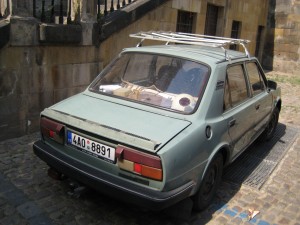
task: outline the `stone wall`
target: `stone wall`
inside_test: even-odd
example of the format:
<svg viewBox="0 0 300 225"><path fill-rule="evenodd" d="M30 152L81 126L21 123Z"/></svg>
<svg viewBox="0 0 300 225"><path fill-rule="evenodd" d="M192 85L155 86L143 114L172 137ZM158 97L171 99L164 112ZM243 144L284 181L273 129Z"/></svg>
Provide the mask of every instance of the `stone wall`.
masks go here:
<svg viewBox="0 0 300 225"><path fill-rule="evenodd" d="M273 69L277 71L298 74L300 70L300 58L299 60L300 52L300 0L276 0L275 21L275 28L274 32L275 36L274 45L274 54Z"/></svg>
<svg viewBox="0 0 300 225"><path fill-rule="evenodd" d="M39 121L39 114L44 108L79 92L85 89L90 82L94 79L101 69L102 65L99 59L99 50L93 46L87 47L64 47L46 46L44 47L13 47L0 51L0 130L0 139L26 134L37 130Z"/></svg>
<svg viewBox="0 0 300 225"><path fill-rule="evenodd" d="M10 26L8 31L10 34L9 42L0 48L0 140L20 136L29 133L38 131L39 125L39 114L43 109L68 97L84 90L103 68L100 58L100 48L93 45L91 28L96 21L96 15L91 16L86 19L82 18L80 26L79 24L81 37L76 39L81 41L76 44L68 40L64 40L60 42L47 42L49 39L42 40L41 35L41 28L46 29L47 25L41 24L39 20L32 17L32 0L13 0L12 12L9 18ZM64 38L61 33L67 34L71 37L79 32L72 33L74 29L70 29L70 25L48 25L55 30L50 34L57 34ZM86 4L94 4L97 0L92 0L87 3L84 0L82 8L87 7Z"/></svg>

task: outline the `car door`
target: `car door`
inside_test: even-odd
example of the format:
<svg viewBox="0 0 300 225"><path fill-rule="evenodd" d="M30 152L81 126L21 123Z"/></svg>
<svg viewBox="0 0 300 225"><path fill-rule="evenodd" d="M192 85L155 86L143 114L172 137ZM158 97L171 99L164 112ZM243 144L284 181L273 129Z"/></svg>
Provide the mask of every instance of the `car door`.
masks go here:
<svg viewBox="0 0 300 225"><path fill-rule="evenodd" d="M256 123L254 128L254 132L258 134L259 134L259 132L263 130L266 124L268 123L270 112L272 108L272 96L267 90L266 80L264 75L257 61L251 61L244 64L246 65L246 69L249 80L250 85L250 89L253 101L255 102L255 111L256 116L255 117Z"/></svg>
<svg viewBox="0 0 300 225"><path fill-rule="evenodd" d="M223 115L228 125L228 132L231 139L232 157L236 157L249 143L252 139L254 133L253 128L255 124L255 105L251 99L251 95L249 90L248 83L245 72L244 66L242 63L229 66L227 70L224 95L224 111Z"/></svg>

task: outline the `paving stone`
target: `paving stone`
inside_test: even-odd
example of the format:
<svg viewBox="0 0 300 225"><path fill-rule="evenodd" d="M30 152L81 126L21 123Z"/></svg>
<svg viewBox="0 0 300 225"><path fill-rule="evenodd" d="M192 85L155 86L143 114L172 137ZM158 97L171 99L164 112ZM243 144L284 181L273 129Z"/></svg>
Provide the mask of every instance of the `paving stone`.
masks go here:
<svg viewBox="0 0 300 225"><path fill-rule="evenodd" d="M40 215L35 216L29 219L28 221L30 225L54 225L54 222L46 216L44 214L40 214Z"/></svg>
<svg viewBox="0 0 300 225"><path fill-rule="evenodd" d="M27 221L21 218L14 216L11 216L7 217L0 219L0 224L3 225L1 224L6 225L18 225L22 224L27 225L28 223Z"/></svg>
<svg viewBox="0 0 300 225"><path fill-rule="evenodd" d="M33 202L27 202L17 207L18 212L25 218L28 219L38 215L42 213L41 209Z"/></svg>
<svg viewBox="0 0 300 225"><path fill-rule="evenodd" d="M270 223L262 220L258 222L257 225L270 225Z"/></svg>
<svg viewBox="0 0 300 225"><path fill-rule="evenodd" d="M31 148L33 140L38 137L29 135L21 138L0 142L0 224L26 224L30 225L43 224L48 225L61 224L65 225L92 224L130 224L135 225L139 224L148 225L173 224L177 225L200 224L214 225L219 224L253 224L257 225L292 224L296 225L300 219L300 199L299 195L300 185L300 150L295 150L297 146L296 141L293 145L260 190L242 185L238 186L223 181L215 199L211 206L202 212L193 212L189 219L184 221L175 219L161 213L155 213L139 209L116 201L91 190L85 195L77 199L71 198L67 193L68 189L66 183L52 180L47 175L47 165L37 158L32 152ZM248 208L255 208L261 212L253 219L247 222ZM297 141L300 145L300 135Z"/></svg>
<svg viewBox="0 0 300 225"><path fill-rule="evenodd" d="M279 224L283 224L287 225L290 224L290 220L286 218L280 218L278 221Z"/></svg>
<svg viewBox="0 0 300 225"><path fill-rule="evenodd" d="M216 219L219 224L227 224L228 220L228 219L223 216L221 216Z"/></svg>
<svg viewBox="0 0 300 225"><path fill-rule="evenodd" d="M235 217L237 218L233 218L230 222L230 224L237 224L238 225L243 223L243 220L241 218Z"/></svg>
<svg viewBox="0 0 300 225"><path fill-rule="evenodd" d="M16 210L13 206L10 205L6 207L3 209L3 212L4 216L11 216L15 214Z"/></svg>

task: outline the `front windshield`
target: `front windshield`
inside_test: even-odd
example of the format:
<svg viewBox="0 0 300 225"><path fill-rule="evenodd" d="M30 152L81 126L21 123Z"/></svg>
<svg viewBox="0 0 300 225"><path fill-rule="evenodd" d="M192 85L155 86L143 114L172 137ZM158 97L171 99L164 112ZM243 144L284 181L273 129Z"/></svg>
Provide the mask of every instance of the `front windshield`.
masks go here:
<svg viewBox="0 0 300 225"><path fill-rule="evenodd" d="M191 113L194 109L207 81L208 77L209 68L205 65L184 59L172 57L149 54L135 53L127 53L121 55L101 73L94 83L91 85L90 90L139 102L186 113Z"/></svg>

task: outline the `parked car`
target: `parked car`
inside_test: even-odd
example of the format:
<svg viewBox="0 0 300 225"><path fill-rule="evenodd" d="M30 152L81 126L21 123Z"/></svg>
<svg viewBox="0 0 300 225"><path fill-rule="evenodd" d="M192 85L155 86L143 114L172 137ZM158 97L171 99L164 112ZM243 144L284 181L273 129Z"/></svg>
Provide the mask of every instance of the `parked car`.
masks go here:
<svg viewBox="0 0 300 225"><path fill-rule="evenodd" d="M223 168L232 162L253 142L258 138L268 140L272 137L276 128L281 107L280 88L272 81L268 81L257 59L250 56L246 48L247 40L223 38L192 34L164 32L141 32L130 36L137 38L164 41L168 45L143 46L139 45L122 51L115 60L104 69L85 91L60 102L42 111L40 121L41 139L33 144L34 153L50 166L50 174L64 175L114 198L140 205L147 208L159 210L169 206L189 197L193 198L195 210L201 210L208 206L213 198L221 180ZM246 52L229 50L224 47L231 45L241 46Z"/></svg>

